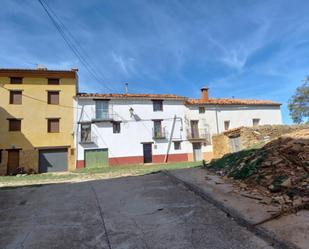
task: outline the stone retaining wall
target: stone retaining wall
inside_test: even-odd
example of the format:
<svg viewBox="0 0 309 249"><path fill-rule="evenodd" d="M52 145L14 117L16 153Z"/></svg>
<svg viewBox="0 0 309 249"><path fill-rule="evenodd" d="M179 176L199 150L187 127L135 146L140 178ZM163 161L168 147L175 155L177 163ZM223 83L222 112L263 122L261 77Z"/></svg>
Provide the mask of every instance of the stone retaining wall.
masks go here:
<svg viewBox="0 0 309 249"><path fill-rule="evenodd" d="M262 142L266 142L279 137L279 136L295 131L303 129L309 129L309 125L262 125L264 126L250 127L242 127L230 130L214 136L212 137L214 158L219 158L226 154L231 152L230 144L229 139L230 136L240 136L241 149L244 149L252 146L258 143Z"/></svg>

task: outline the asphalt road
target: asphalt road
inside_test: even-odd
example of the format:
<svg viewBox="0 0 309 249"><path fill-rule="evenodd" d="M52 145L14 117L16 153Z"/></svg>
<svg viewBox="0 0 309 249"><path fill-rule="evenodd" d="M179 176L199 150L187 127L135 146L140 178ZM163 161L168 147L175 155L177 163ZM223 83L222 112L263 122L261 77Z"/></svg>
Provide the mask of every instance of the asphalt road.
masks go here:
<svg viewBox="0 0 309 249"><path fill-rule="evenodd" d="M189 191L181 185L173 183L166 175L160 173L137 177L130 177L79 183L46 185L34 187L28 187L5 190L0 190L0 249L6 249L25 248L29 249L56 248L64 249L69 248L138 249L209 249L225 248L232 249L259 249L273 248L265 242L237 224L214 206Z"/></svg>

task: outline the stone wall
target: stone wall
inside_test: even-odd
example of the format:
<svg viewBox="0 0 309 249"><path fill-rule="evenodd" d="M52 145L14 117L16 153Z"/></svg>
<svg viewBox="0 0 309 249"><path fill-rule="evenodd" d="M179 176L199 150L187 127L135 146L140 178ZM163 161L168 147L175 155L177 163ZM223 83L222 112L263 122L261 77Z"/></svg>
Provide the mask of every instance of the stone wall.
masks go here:
<svg viewBox="0 0 309 249"><path fill-rule="evenodd" d="M217 135L212 136L213 154L213 158L219 158L223 156L225 154L230 153L229 137L222 133Z"/></svg>
<svg viewBox="0 0 309 249"><path fill-rule="evenodd" d="M0 150L1 155L0 170L0 175L6 175L7 171L7 167L8 153L6 150Z"/></svg>
<svg viewBox="0 0 309 249"><path fill-rule="evenodd" d="M212 137L213 145L213 152L214 158L219 158L226 154L231 152L229 138L231 136L240 136L241 150L246 148L251 147L256 144L262 142L266 142L279 137L279 136L295 131L303 129L309 129L309 125L262 125L264 126L250 127L242 127L230 130L214 136Z"/></svg>
<svg viewBox="0 0 309 249"><path fill-rule="evenodd" d="M38 150L34 149L30 150L20 150L20 167L24 168L25 171L30 173L33 172L38 172L38 161L39 155Z"/></svg>
<svg viewBox="0 0 309 249"><path fill-rule="evenodd" d="M241 128L240 132L241 144L242 148L247 148L252 146L257 143L262 142L266 142L279 137L279 136L295 131L307 128L308 129L309 129L309 125L262 125L264 126L250 127L245 127Z"/></svg>

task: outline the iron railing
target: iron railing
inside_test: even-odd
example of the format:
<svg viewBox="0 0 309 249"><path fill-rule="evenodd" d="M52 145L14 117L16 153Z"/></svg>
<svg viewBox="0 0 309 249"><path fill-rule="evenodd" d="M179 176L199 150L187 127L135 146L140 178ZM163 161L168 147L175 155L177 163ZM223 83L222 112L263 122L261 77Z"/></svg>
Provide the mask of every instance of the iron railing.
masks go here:
<svg viewBox="0 0 309 249"><path fill-rule="evenodd" d="M152 131L153 139L163 139L167 138L167 133L165 129L165 127L164 127L160 129L156 129L154 127Z"/></svg>
<svg viewBox="0 0 309 249"><path fill-rule="evenodd" d="M79 141L80 144L97 144L97 141L98 137L96 135L92 134L83 134L85 135L80 134Z"/></svg>
<svg viewBox="0 0 309 249"><path fill-rule="evenodd" d="M210 144L211 140L211 137L209 132L208 129L203 129L199 128L201 129L187 129L187 139L190 140L204 140L208 143Z"/></svg>

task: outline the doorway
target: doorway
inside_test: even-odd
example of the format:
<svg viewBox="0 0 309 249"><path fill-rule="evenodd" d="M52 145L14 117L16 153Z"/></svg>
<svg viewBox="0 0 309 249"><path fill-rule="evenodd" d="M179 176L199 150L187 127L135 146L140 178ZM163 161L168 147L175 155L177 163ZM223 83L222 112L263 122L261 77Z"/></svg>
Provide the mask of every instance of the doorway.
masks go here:
<svg viewBox="0 0 309 249"><path fill-rule="evenodd" d="M191 137L194 138L199 138L199 133L198 124L198 120L192 120L190 121L191 125Z"/></svg>
<svg viewBox="0 0 309 249"><path fill-rule="evenodd" d="M108 167L109 166L108 161L108 150L107 148L105 149L94 149L86 150L84 151L85 155L85 167L90 168Z"/></svg>
<svg viewBox="0 0 309 249"><path fill-rule="evenodd" d="M63 149L58 148L56 149L47 149L39 150L39 173L54 172L58 172L67 171L68 169L68 150L67 148Z"/></svg>
<svg viewBox="0 0 309 249"><path fill-rule="evenodd" d="M143 146L143 151L144 163L151 163L152 161L152 143L144 143Z"/></svg>
<svg viewBox="0 0 309 249"><path fill-rule="evenodd" d="M201 144L202 143L193 143L193 149L194 161L201 161L202 159Z"/></svg>
<svg viewBox="0 0 309 249"><path fill-rule="evenodd" d="M7 170L7 174L10 175L16 175L18 173L19 163L19 150L13 149L12 150L8 150L8 155Z"/></svg>

